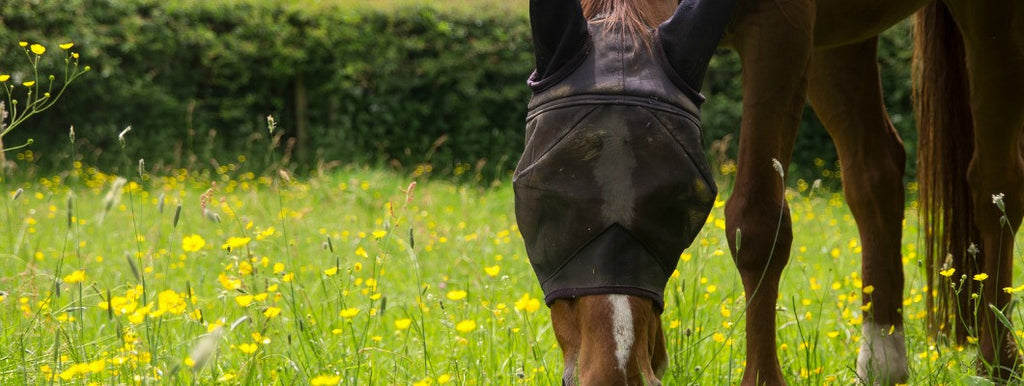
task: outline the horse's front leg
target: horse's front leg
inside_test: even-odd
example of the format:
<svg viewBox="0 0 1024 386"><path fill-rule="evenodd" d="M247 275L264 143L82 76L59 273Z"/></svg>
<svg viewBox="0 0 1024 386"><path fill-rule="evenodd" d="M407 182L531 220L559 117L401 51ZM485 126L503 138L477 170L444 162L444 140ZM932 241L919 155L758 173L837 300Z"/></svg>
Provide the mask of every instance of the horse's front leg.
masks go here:
<svg viewBox="0 0 1024 386"><path fill-rule="evenodd" d="M807 75L813 40L814 2L809 0L755 1L740 4L731 43L739 53L743 67L744 100L735 188L725 207L727 235L731 251L742 280L748 304L746 314L746 364L742 384L785 384L777 357L775 312L780 277L789 257L792 240L792 231L788 206L785 201L783 172L789 163L796 132L805 102Z"/></svg>
<svg viewBox="0 0 1024 386"><path fill-rule="evenodd" d="M609 295L594 295L555 301L551 307L552 326L564 357L563 385L659 385L667 365L667 355L660 318L651 300L634 296L613 294Z"/></svg>

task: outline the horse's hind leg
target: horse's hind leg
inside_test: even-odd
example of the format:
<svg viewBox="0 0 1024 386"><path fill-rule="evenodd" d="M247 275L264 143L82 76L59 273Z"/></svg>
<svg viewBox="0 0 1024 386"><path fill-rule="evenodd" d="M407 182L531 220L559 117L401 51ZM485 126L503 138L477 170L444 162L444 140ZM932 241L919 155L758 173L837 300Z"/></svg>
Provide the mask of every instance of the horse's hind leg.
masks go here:
<svg viewBox="0 0 1024 386"><path fill-rule="evenodd" d="M780 276L788 260L793 236L788 207L785 201L783 171L790 161L796 131L805 102L808 67L811 53L814 6L811 0L740 2L732 43L740 56L743 67L744 97L736 181L736 186L726 205L727 236L734 261L739 271L747 299L746 324L746 364L742 381L744 385L759 384L785 384L778 361L776 341L776 306ZM759 9L740 9L755 4Z"/></svg>
<svg viewBox="0 0 1024 386"><path fill-rule="evenodd" d="M889 384L906 382L908 376L901 310L904 281L901 254L902 223L905 203L902 181L905 167L905 153L903 145L885 111L876 59L877 37L863 42L841 47L816 51L812 60L808 93L812 104L836 145L841 164L843 186L847 202L857 222L863 248L862 268L864 288L874 288L863 293L863 303L870 306L863 327L863 338L857 365L859 378L870 384Z"/></svg>
<svg viewBox="0 0 1024 386"><path fill-rule="evenodd" d="M970 84L972 114L975 127L975 150L968 168L968 180L972 191L976 222L981 237L984 271L989 276L983 283L983 302L979 323L979 344L984 358L995 377L1006 380L1021 361L1009 328L998 321L997 315L988 308L990 304L1006 313L1012 297L1004 288L1012 286L1012 255L1014 251L1014 237L1024 216L1024 163L1020 146L1024 129L1024 62L1024 2L1008 1L949 1L950 9L964 33L968 73Z"/></svg>

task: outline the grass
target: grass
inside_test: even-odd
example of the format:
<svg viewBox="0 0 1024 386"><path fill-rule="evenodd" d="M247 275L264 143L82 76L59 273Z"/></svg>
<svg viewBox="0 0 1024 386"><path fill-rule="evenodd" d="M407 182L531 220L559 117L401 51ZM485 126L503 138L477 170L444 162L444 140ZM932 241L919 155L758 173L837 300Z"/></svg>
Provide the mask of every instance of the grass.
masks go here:
<svg viewBox="0 0 1024 386"><path fill-rule="evenodd" d="M484 189L357 167L302 179L260 176L247 172L244 157L209 174L175 170L156 175L130 171L122 188L111 190L118 177L79 164L67 173L22 183L0 183L3 193L0 222L0 326L0 378L16 383L38 384L56 382L111 384L133 383L316 384L558 384L562 361L536 283L515 226L508 182ZM801 181L789 193L796 233L793 256L784 275L778 314L779 354L786 377L792 384L852 384L860 333L860 246L853 220L838 193L814 191ZM737 384L744 364L742 289L723 238L722 208L719 201L698 241L685 253L670 284L664 317L671 363L665 384ZM975 348L929 342L924 331L923 281L913 210L909 210L904 240L905 312L913 384L956 384L981 382L972 376Z"/></svg>
<svg viewBox="0 0 1024 386"><path fill-rule="evenodd" d="M385 11L391 11L416 8L428 6L441 10L472 14L479 12L497 12L525 17L528 12L528 2L522 1L480 0L375 0L371 1L361 0L225 0L218 3L220 7L227 3L282 5L291 9L308 10L323 10L327 11L365 9ZM171 0L170 5L185 6L206 6L211 4L200 0Z"/></svg>

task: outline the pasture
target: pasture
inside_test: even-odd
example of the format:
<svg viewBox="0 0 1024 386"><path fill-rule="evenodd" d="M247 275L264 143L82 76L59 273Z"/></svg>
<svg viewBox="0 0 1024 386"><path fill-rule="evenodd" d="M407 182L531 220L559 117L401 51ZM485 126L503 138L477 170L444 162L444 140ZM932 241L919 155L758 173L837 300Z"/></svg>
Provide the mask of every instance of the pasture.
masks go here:
<svg viewBox="0 0 1024 386"><path fill-rule="evenodd" d="M152 173L134 165L106 172L77 163L61 174L4 180L0 226L0 326L0 378L13 383L178 384L336 384L425 385L557 384L561 375L561 356L513 218L511 184L505 180L483 188L352 166L299 179L250 172L242 156L210 173L170 170ZM782 368L791 384L853 384L861 323L869 308L860 306L861 283L858 236L842 195L800 180L787 183L795 232L793 257L784 274L777 318ZM683 255L666 295L665 325L671 364L665 384L726 384L738 382L743 368L743 293L724 240L722 204L731 183L729 170L722 170L722 194L696 243ZM903 246L907 283L903 297L913 384L985 384L973 376L976 348L929 339L925 330L924 282L912 183ZM949 282L974 279L951 273ZM833 178L837 171L822 169L823 178ZM1012 316L1020 327L1020 311Z"/></svg>

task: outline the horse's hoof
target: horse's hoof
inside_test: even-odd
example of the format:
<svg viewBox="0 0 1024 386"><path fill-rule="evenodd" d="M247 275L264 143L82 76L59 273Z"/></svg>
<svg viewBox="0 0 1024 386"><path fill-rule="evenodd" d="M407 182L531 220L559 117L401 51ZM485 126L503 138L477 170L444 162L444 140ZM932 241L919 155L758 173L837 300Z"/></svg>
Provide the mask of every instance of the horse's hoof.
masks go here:
<svg viewBox="0 0 1024 386"><path fill-rule="evenodd" d="M906 383L909 377L903 329L890 326L883 326L868 322L864 324L862 330L863 336L857 363L857 375L862 383L870 385L889 385Z"/></svg>

